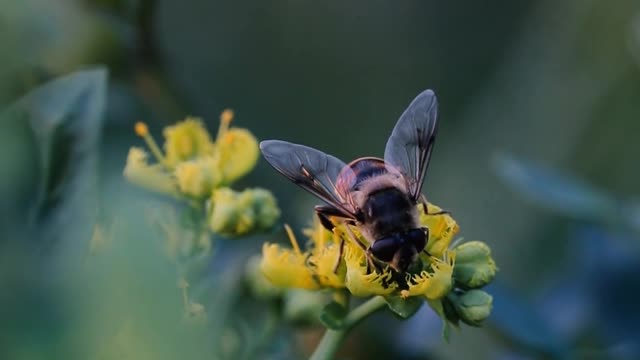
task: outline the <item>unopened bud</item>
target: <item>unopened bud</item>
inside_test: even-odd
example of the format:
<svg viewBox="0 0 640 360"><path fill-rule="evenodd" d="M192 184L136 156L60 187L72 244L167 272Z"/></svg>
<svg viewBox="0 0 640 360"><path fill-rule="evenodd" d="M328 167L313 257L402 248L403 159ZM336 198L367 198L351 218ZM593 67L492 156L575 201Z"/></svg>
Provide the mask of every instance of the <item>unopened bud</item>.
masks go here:
<svg viewBox="0 0 640 360"><path fill-rule="evenodd" d="M481 326L483 321L490 315L492 308L492 296L484 291L475 289L459 294L450 294L448 298L454 306L455 311L463 322L472 326Z"/></svg>
<svg viewBox="0 0 640 360"><path fill-rule="evenodd" d="M271 227L279 217L280 213L274 198L268 191L261 189L247 189L241 192L235 192L228 188L215 189L211 198L211 204L212 208L210 212L209 225L212 231L222 234L235 236L248 234L252 232L265 230Z"/></svg>
<svg viewBox="0 0 640 360"><path fill-rule="evenodd" d="M456 262L453 275L456 282L466 288L479 288L491 282L495 276L497 269L494 261L491 257L491 253L490 249L485 243L478 241L472 241L460 245L455 248L456 254Z"/></svg>

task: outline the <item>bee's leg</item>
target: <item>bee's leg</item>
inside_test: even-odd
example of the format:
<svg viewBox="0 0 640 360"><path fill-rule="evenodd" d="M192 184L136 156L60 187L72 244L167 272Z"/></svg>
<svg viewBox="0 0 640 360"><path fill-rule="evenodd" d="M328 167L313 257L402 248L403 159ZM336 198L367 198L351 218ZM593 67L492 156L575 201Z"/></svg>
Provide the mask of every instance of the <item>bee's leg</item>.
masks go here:
<svg viewBox="0 0 640 360"><path fill-rule="evenodd" d="M339 247L339 251L337 259L333 269L333 273L336 275L343 255L344 249L344 240L341 236L340 238Z"/></svg>
<svg viewBox="0 0 640 360"><path fill-rule="evenodd" d="M371 249L370 247L365 251L367 262L367 273L370 273L372 269L378 273L382 273L382 269L374 259L374 257L372 253L371 254Z"/></svg>
<svg viewBox="0 0 640 360"><path fill-rule="evenodd" d="M370 252L370 248L366 246L360 241L357 238L350 228L349 224L345 224L345 228L349 238L359 246L364 252L365 256L367 260L367 272L370 272L372 268L373 269L377 269L377 268Z"/></svg>
<svg viewBox="0 0 640 360"><path fill-rule="evenodd" d="M451 211L441 210L433 213L429 213L428 210L428 203L426 198L424 194L421 194L420 199L420 203L422 204L424 212L427 215L435 216L438 215L451 215Z"/></svg>
<svg viewBox="0 0 640 360"><path fill-rule="evenodd" d="M351 240L355 243L365 252L367 251L367 247L359 240L357 238L351 229L349 224L345 224L344 228L346 229L346 232Z"/></svg>
<svg viewBox="0 0 640 360"><path fill-rule="evenodd" d="M422 251L424 253L428 256L431 256L427 249L427 246L429 239L430 232L428 228L426 227L422 227L422 229L425 233L425 242L424 247Z"/></svg>
<svg viewBox="0 0 640 360"><path fill-rule="evenodd" d="M334 208L329 206L317 205L314 209L321 223L327 230L331 231L335 228L335 224L331 221L330 216L337 216L342 213L337 212Z"/></svg>

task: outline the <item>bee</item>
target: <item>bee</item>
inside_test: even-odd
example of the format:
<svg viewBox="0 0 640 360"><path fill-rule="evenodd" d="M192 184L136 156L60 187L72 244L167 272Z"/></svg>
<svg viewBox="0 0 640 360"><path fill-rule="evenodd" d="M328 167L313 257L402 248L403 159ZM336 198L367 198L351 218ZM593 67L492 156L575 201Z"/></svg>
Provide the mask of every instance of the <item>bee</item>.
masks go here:
<svg viewBox="0 0 640 360"><path fill-rule="evenodd" d="M366 157L356 159L347 164L335 157L310 147L278 140L267 140L260 143L262 154L272 167L293 182L322 200L326 204L315 206L315 210L323 226L331 231L339 222L344 223L350 238L365 250L369 266L376 264L372 257L383 264L387 264L398 273L404 273L416 262L420 253L425 250L429 232L428 228L420 226L418 205L422 204L427 214L427 201L422 192L423 182L434 145L438 120L438 102L433 90L425 90L417 96L399 118L386 144L384 158ZM368 243L368 247L356 238L348 226L356 226Z"/></svg>

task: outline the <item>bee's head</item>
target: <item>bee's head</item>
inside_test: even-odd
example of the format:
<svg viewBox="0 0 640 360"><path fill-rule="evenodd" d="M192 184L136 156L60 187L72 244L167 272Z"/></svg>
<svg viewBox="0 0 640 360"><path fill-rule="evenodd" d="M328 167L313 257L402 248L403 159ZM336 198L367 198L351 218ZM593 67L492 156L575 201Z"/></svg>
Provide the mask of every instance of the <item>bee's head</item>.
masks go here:
<svg viewBox="0 0 640 360"><path fill-rule="evenodd" d="M393 234L393 235L377 240L371 246L371 253L378 259L389 264L395 271L403 273L407 271L411 265L415 263L418 257L419 252L423 250L426 244L427 233L423 228L413 229L406 232Z"/></svg>

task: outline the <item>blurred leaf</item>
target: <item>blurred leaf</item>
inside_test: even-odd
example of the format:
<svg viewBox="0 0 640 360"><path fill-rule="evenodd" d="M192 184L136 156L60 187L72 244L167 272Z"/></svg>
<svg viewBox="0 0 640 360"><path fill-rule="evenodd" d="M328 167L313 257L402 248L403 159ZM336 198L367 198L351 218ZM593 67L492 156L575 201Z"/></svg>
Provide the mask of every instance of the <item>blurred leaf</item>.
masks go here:
<svg viewBox="0 0 640 360"><path fill-rule="evenodd" d="M314 291L303 289L290 289L284 293L284 302L283 315L286 320L296 324L306 325L309 324L317 324L328 303L331 301L331 294L320 291Z"/></svg>
<svg viewBox="0 0 640 360"><path fill-rule="evenodd" d="M427 303L431 308L440 318L442 322L442 328L441 333L443 340L448 344L450 340L450 333L451 325L458 327L458 320L456 315L453 322L448 320L450 316L449 313L455 314L455 311L451 310L445 310L445 304L446 298L441 300L431 300L427 299ZM446 306L451 306L450 304Z"/></svg>
<svg viewBox="0 0 640 360"><path fill-rule="evenodd" d="M348 310L341 304L334 301L332 301L324 307L320 315L320 320L326 327L330 329L337 330L341 329L343 326L345 316L348 314Z"/></svg>
<svg viewBox="0 0 640 360"><path fill-rule="evenodd" d="M62 230L67 225L81 223L81 219L73 216L86 216L87 205L95 198L97 179L97 152L106 100L107 73L105 69L98 68L89 70L79 71L52 81L35 89L12 105L0 117L2 122L9 122L27 124L35 140L37 164L39 175L35 198L32 202L30 218L31 225L57 224ZM77 206L84 206L85 211L70 211ZM48 229L40 229L46 234Z"/></svg>
<svg viewBox="0 0 640 360"><path fill-rule="evenodd" d="M506 184L529 201L539 206L574 218L594 220L608 219L618 213L616 201L607 194L575 178L546 169L508 155L500 155L495 159L496 171Z"/></svg>
<svg viewBox="0 0 640 360"><path fill-rule="evenodd" d="M493 297L493 310L486 323L498 332L513 345L520 347L539 354L543 354L547 357L555 359L562 359L567 358L569 345L560 335L555 333L545 319L538 315L535 308L517 298L505 289L495 284L490 286L487 290Z"/></svg>
<svg viewBox="0 0 640 360"><path fill-rule="evenodd" d="M399 296L395 295L390 295L385 297L387 303L389 308L392 312L398 316L403 319L407 319L413 315L419 310L422 305L424 301L422 298L416 297L409 297L405 299Z"/></svg>

